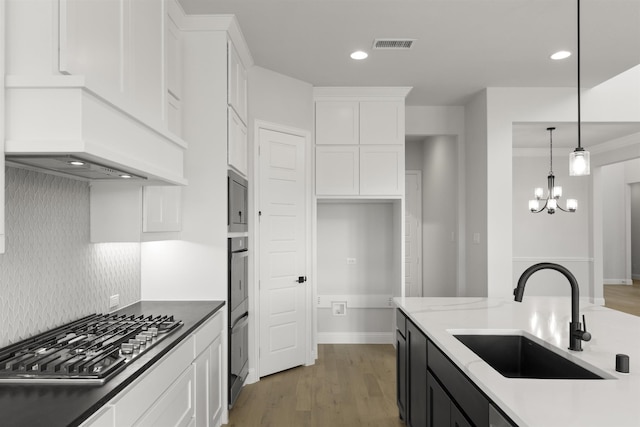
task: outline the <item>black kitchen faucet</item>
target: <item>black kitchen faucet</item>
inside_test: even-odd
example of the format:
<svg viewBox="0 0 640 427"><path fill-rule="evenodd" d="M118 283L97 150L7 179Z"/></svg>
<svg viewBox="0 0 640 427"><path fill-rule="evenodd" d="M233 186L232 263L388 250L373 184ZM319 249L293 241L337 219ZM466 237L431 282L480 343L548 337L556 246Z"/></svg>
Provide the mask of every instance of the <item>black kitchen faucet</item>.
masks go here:
<svg viewBox="0 0 640 427"><path fill-rule="evenodd" d="M579 321L579 287L576 278L568 269L561 265L553 263L538 263L526 269L519 278L517 286L514 290L515 301L521 302L524 294L525 285L530 276L537 271L545 269L551 269L559 272L565 276L569 282L571 287L571 321L569 327L569 349L575 351L582 351L581 341L590 341L591 335L586 329L586 321L583 314L584 331L582 325Z"/></svg>

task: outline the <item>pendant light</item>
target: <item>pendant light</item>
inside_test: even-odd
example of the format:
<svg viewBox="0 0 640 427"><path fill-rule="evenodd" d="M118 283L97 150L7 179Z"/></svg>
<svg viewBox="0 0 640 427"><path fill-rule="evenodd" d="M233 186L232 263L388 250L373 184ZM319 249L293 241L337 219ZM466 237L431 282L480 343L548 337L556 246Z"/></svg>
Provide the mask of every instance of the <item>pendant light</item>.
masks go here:
<svg viewBox="0 0 640 427"><path fill-rule="evenodd" d="M572 153L570 153L569 162L569 172L570 176L582 176L590 174L590 153L582 148L581 143L581 91L580 68L580 0L577 0L577 89L578 111L578 145Z"/></svg>
<svg viewBox="0 0 640 427"><path fill-rule="evenodd" d="M553 127L550 127L545 130L549 131L550 137L550 170L547 179L548 185L546 198L545 196L543 188L535 188L534 193L535 199L529 201L529 210L533 213L539 213L546 209L548 214L554 214L557 209L566 212L576 212L578 204L576 199L567 199L566 208L562 208L558 202L560 197L562 196L562 187L555 185L555 177L553 172L552 137L552 132L557 128ZM540 207L542 200L544 200L544 204Z"/></svg>

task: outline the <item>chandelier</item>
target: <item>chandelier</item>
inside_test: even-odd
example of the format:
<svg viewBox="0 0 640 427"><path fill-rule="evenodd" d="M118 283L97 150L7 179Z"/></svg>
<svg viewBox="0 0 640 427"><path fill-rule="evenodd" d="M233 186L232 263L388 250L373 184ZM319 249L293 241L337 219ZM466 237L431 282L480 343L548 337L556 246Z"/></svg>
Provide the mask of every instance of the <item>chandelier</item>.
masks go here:
<svg viewBox="0 0 640 427"><path fill-rule="evenodd" d="M566 208L563 208L557 203L562 195L562 187L555 185L555 177L553 171L552 137L552 133L555 127L550 127L545 130L549 131L550 137L550 167L547 179L548 185L546 197L545 198L543 188L539 187L534 190L535 199L529 201L529 210L533 213L539 213L546 209L548 214L554 214L557 208L558 209L564 212L576 212L578 203L576 199L567 199L566 204Z"/></svg>

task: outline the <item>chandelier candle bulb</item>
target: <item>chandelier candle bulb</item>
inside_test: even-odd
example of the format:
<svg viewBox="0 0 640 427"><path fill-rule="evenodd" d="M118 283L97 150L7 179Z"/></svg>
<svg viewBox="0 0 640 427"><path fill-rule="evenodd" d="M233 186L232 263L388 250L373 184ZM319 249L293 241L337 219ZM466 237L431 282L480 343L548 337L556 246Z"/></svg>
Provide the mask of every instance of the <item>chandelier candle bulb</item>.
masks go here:
<svg viewBox="0 0 640 427"><path fill-rule="evenodd" d="M529 200L529 207L530 211L534 212L538 210L539 208L539 204L538 200Z"/></svg>
<svg viewBox="0 0 640 427"><path fill-rule="evenodd" d="M570 212L574 212L576 211L578 206L578 202L577 199L567 199L567 204L566 202L567 210L569 210Z"/></svg>
<svg viewBox="0 0 640 427"><path fill-rule="evenodd" d="M560 186L556 186L554 187L553 188L553 195L552 197L556 199L560 198L562 195L562 187Z"/></svg>
<svg viewBox="0 0 640 427"><path fill-rule="evenodd" d="M534 192L535 198L539 200L543 198L543 188L539 187L538 187L536 188L535 188Z"/></svg>

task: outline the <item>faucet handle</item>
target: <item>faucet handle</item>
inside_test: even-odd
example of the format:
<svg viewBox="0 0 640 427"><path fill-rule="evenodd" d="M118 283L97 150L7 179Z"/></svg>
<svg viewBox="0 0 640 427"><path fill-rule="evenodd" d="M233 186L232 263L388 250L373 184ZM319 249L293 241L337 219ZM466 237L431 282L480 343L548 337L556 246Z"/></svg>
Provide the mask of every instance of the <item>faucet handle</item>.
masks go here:
<svg viewBox="0 0 640 427"><path fill-rule="evenodd" d="M590 341L592 336L591 335L587 330L586 322L586 318L584 314L582 315L583 319L583 328L584 328L581 332L581 337L580 335L581 340L586 341Z"/></svg>

